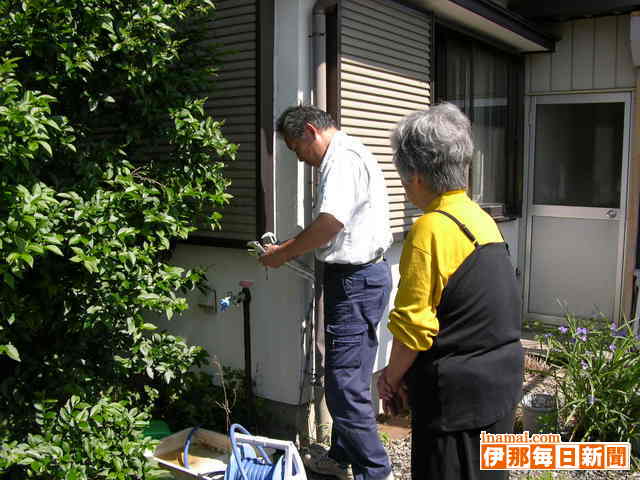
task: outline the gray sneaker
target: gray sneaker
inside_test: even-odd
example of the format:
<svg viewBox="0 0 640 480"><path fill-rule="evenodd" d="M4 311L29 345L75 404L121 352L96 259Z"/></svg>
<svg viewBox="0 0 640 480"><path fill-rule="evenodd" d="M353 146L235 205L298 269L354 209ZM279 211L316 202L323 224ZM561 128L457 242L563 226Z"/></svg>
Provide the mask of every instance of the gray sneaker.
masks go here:
<svg viewBox="0 0 640 480"><path fill-rule="evenodd" d="M353 480L354 478L350 466L341 464L328 456L326 452L320 455L317 455L317 450L310 449L309 453L305 454L303 457L303 462L308 469L317 474L336 477L341 480Z"/></svg>

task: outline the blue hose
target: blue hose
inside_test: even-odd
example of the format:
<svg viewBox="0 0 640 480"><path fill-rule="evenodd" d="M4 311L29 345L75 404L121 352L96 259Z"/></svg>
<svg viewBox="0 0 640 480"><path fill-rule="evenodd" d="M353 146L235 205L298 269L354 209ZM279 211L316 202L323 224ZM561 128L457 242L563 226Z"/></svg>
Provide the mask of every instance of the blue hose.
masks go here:
<svg viewBox="0 0 640 480"><path fill-rule="evenodd" d="M230 429L229 433L232 451L237 467L236 475L238 471L244 480L262 480L274 478L276 471L280 474L280 463L277 469L273 471L273 464L266 453L262 446L256 446L258 451L262 457L262 462L257 459L254 452L249 445L243 445L242 450L242 459L239 452L240 448L236 438L236 431L249 436L251 435L245 428L238 424L233 424ZM185 440L183 451L183 464L186 469L190 469L188 458L188 454L194 433L201 427L195 426L188 434ZM232 480L241 480L235 475ZM230 470L235 471L235 467ZM233 467L230 463L229 467Z"/></svg>
<svg viewBox="0 0 640 480"><path fill-rule="evenodd" d="M184 444L183 453L183 459L184 467L189 470L188 453L190 447L193 434L199 429L199 426L195 426L188 434Z"/></svg>
<svg viewBox="0 0 640 480"><path fill-rule="evenodd" d="M256 446L259 452L266 463L261 465L259 464L253 464L245 465L240 457L239 450L236 438L236 430L237 430L246 435L251 435L245 428L238 424L233 424L230 429L230 438L233 454L240 472L244 480L255 480L259 478L264 478L264 470L260 466L264 467L265 465L272 465L272 463L264 450L261 446ZM249 468L249 474L246 473L245 467Z"/></svg>

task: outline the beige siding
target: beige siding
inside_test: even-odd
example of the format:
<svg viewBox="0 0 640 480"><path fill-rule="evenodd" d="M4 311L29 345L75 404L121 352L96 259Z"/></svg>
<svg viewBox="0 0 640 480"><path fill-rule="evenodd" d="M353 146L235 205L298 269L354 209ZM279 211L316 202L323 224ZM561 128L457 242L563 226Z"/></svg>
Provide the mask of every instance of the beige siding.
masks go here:
<svg viewBox="0 0 640 480"><path fill-rule="evenodd" d="M209 99L206 105L207 112L217 120L224 120L223 134L231 141L239 145L236 161L228 163L224 171L227 178L232 181L228 192L234 196L229 206L222 210L222 231L208 232L206 236L232 240L251 240L257 237L256 201L258 157L257 137L257 0L217 0L214 20L209 25L209 34L211 40L225 47L230 53L224 56L222 66L215 85L215 91L206 94Z"/></svg>
<svg viewBox="0 0 640 480"><path fill-rule="evenodd" d="M545 90L549 88L556 91L566 91L571 90L572 82L572 66L573 42L563 40L556 44L556 51L550 55L536 55L539 57L548 58L550 62L549 66L551 79L551 85L542 89ZM564 23L561 28L561 34L562 39L572 38L573 25L570 23Z"/></svg>
<svg viewBox="0 0 640 480"><path fill-rule="evenodd" d="M617 21L616 17L595 18L595 31L594 40L595 44L594 53L594 75L593 80L594 84L594 88L606 88L610 85L615 85L616 81L615 77L616 73L616 56L608 52L617 52L617 35L613 33L617 31Z"/></svg>
<svg viewBox="0 0 640 480"><path fill-rule="evenodd" d="M629 24L630 20L628 15L576 20L562 24L559 30L561 38L556 45L556 51L552 53L531 54L527 56L526 89L531 94L556 92L626 88L634 88L634 76L629 43Z"/></svg>
<svg viewBox="0 0 640 480"><path fill-rule="evenodd" d="M586 90L594 88L594 81L593 83L595 64L594 60L595 48L594 44L595 30L595 23L594 19L585 19L574 22L573 29L573 51L572 64L573 68L572 89L579 90ZM614 32L606 32L610 35L612 34L615 36Z"/></svg>
<svg viewBox="0 0 640 480"><path fill-rule="evenodd" d="M630 17L626 15L617 17L617 35L616 72L616 82L617 86L632 87L636 86L636 82L635 69L632 64L631 48L630 43Z"/></svg>
<svg viewBox="0 0 640 480"><path fill-rule="evenodd" d="M389 142L389 132L401 118L414 111L426 108L431 104L431 57L432 19L429 14L408 8L390 0L341 0L340 5L340 67L340 107L339 112L341 129L358 138L371 150L381 166L387 183L390 202L390 219L394 233L406 232L419 212L407 200L397 172L392 162L392 152Z"/></svg>

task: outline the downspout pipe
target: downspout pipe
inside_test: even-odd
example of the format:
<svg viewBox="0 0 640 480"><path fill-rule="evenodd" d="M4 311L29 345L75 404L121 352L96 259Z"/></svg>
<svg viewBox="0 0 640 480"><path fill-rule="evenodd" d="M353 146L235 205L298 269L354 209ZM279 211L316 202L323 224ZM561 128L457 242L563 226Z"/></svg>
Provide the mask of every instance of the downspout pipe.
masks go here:
<svg viewBox="0 0 640 480"><path fill-rule="evenodd" d="M323 283L324 271L324 265L316 259L315 264L315 321L312 327L315 346L312 377L315 413L316 438L318 442L329 443L332 421L326 403L324 392L324 311L323 307L324 301ZM312 17L312 52L314 79L313 98L316 107L326 111L327 107L326 28L326 15L329 9L335 8L338 0L318 0L314 6ZM313 186L317 185L316 179L317 171L314 171L314 179ZM315 190L313 194L315 199Z"/></svg>
<svg viewBox="0 0 640 480"><path fill-rule="evenodd" d="M244 351L245 371L246 393L248 405L248 415L249 423L252 424L254 420L253 401L253 391L252 387L253 383L252 375L251 340L251 320L250 309L252 297L251 292L247 285L249 283L245 283L242 287L243 320L244 334Z"/></svg>
<svg viewBox="0 0 640 480"><path fill-rule="evenodd" d="M335 8L337 4L337 0L318 0L313 9L312 51L314 78L314 85L313 94L315 106L326 111L327 107L326 57L326 15L328 10Z"/></svg>

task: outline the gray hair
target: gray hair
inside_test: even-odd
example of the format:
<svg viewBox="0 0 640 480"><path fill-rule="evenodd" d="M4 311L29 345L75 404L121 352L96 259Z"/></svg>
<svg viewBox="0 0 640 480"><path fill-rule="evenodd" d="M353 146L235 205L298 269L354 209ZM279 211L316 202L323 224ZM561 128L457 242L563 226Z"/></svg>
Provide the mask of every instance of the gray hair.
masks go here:
<svg viewBox="0 0 640 480"><path fill-rule="evenodd" d="M469 119L453 104L445 102L423 111L414 112L400 121L391 134L391 144L394 151L394 163L402 179L407 182L413 175L419 175L426 181L433 193L440 194L450 190L467 189L467 174L474 148L471 136L471 127Z"/></svg>
<svg viewBox="0 0 640 480"><path fill-rule="evenodd" d="M297 106L287 108L280 116L276 123L276 129L277 133L293 139L297 139L303 136L306 124L310 123L320 130L325 130L332 127L336 127L336 123L330 114L314 106Z"/></svg>

